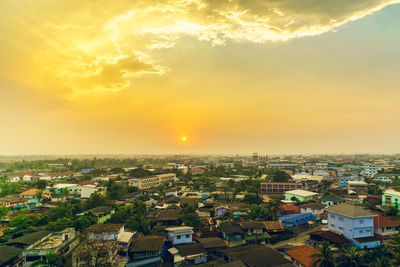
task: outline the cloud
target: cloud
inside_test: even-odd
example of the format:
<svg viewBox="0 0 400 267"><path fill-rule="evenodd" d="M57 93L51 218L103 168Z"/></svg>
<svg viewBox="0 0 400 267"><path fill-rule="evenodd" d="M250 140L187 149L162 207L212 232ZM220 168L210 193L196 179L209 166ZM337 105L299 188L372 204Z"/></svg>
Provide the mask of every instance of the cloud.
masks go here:
<svg viewBox="0 0 400 267"><path fill-rule="evenodd" d="M90 1L24 0L19 1L3 0L0 15L0 30L5 33L0 39L4 45L0 49L0 54L5 56L0 70L9 73L12 68L8 63L12 60L16 74L21 63L31 70L24 81L39 88L45 88L43 80L52 82L51 90L55 90L62 95L75 95L80 92L104 90L119 91L132 85L132 79L150 74L161 75L168 72L168 62L161 62L155 52L173 47L184 36L190 36L201 41L208 41L213 46L226 44L227 41L260 43L284 41L300 37L319 35L336 29L340 26L368 15L400 0L227 0L145 0L129 1L125 0L113 1L102 0L94 2Z"/></svg>

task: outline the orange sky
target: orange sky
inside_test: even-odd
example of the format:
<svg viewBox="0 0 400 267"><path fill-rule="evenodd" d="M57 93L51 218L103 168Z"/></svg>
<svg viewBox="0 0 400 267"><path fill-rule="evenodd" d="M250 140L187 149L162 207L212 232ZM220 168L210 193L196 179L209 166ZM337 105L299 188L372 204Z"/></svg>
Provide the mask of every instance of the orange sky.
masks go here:
<svg viewBox="0 0 400 267"><path fill-rule="evenodd" d="M398 74L400 59L399 5L398 0L276 1L246 0L221 1L203 0L173 0L101 1L93 2L49 0L3 0L0 4L0 146L0 154L145 153L250 153L257 151L262 154L301 153L399 153L398 134L400 128ZM181 136L188 136L188 142L182 142Z"/></svg>

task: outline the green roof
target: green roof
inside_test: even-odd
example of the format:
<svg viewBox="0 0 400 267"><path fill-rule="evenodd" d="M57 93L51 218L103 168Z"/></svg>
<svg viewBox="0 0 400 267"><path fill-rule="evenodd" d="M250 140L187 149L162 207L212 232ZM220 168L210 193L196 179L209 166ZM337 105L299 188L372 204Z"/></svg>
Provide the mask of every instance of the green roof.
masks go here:
<svg viewBox="0 0 400 267"><path fill-rule="evenodd" d="M4 263L4 265L18 256L22 253L22 249L10 246L0 246L0 266L3 266Z"/></svg>

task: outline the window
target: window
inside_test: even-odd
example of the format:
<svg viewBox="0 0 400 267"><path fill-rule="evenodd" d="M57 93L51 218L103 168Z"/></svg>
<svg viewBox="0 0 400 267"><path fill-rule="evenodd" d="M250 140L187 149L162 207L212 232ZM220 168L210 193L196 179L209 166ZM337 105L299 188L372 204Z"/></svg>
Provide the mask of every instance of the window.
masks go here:
<svg viewBox="0 0 400 267"><path fill-rule="evenodd" d="M330 216L332 217L330 218L335 219L335 216L333 215Z"/></svg>
<svg viewBox="0 0 400 267"><path fill-rule="evenodd" d="M360 224L364 224L362 223L365 221L361 220L359 222Z"/></svg>
<svg viewBox="0 0 400 267"><path fill-rule="evenodd" d="M181 236L179 235L176 236L177 239L181 239Z"/></svg>
<svg viewBox="0 0 400 267"><path fill-rule="evenodd" d="M186 238L190 238L190 234L186 234Z"/></svg>
<svg viewBox="0 0 400 267"><path fill-rule="evenodd" d="M386 230L392 230L392 227L388 226L390 227L386 227Z"/></svg>
<svg viewBox="0 0 400 267"><path fill-rule="evenodd" d="M371 229L366 229L366 233L371 233Z"/></svg>
<svg viewBox="0 0 400 267"><path fill-rule="evenodd" d="M343 230L343 227L339 226L339 230Z"/></svg>
<svg viewBox="0 0 400 267"><path fill-rule="evenodd" d="M364 230L360 230L360 234L364 233Z"/></svg>
<svg viewBox="0 0 400 267"><path fill-rule="evenodd" d="M331 227L335 227L335 224L331 224Z"/></svg>
<svg viewBox="0 0 400 267"><path fill-rule="evenodd" d="M343 221L343 217L339 217L339 221Z"/></svg>

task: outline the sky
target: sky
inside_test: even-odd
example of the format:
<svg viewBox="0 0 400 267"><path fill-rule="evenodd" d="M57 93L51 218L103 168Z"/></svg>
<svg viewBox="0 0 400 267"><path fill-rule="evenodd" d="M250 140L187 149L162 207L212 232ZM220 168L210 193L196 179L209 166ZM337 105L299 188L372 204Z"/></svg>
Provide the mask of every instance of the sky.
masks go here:
<svg viewBox="0 0 400 267"><path fill-rule="evenodd" d="M0 155L29 154L172 154L177 153L198 154L275 154L400 153L400 104L399 76L400 66L400 0L113 0L84 1L72 0L1 0L0 8Z"/></svg>

